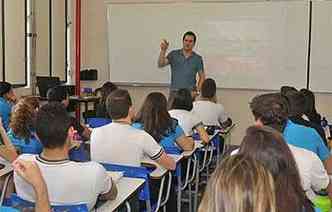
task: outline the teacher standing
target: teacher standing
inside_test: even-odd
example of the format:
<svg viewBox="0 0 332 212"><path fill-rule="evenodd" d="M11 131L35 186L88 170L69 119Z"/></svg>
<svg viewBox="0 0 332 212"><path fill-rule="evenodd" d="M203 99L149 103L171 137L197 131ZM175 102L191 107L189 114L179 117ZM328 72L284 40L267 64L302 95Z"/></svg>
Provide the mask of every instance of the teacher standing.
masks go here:
<svg viewBox="0 0 332 212"><path fill-rule="evenodd" d="M197 88L199 92L205 78L203 61L201 56L194 52L193 49L196 43L196 36L193 32L189 31L183 35L183 45L182 49L172 50L166 57L166 52L170 43L166 40L162 40L160 47L161 49L158 61L158 67L160 68L170 64L171 72L170 98L170 100L177 90L184 88L192 90Z"/></svg>

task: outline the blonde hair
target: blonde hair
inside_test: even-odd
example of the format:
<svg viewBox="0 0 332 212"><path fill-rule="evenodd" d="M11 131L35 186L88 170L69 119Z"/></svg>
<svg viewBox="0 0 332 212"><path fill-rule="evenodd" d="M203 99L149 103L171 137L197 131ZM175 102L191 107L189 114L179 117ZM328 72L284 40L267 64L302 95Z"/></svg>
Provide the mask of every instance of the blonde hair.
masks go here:
<svg viewBox="0 0 332 212"><path fill-rule="evenodd" d="M274 188L274 182L272 176L268 170L263 167L260 163L251 158L246 157L241 154L237 154L237 155L226 158L215 171L209 181L201 204L199 208L199 212L276 212L276 206Z"/></svg>

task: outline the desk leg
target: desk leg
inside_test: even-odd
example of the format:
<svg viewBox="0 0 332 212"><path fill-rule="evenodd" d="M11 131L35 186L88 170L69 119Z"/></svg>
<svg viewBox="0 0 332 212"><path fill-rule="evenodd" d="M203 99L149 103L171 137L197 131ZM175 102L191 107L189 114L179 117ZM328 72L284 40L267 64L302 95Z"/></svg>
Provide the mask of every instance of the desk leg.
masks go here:
<svg viewBox="0 0 332 212"><path fill-rule="evenodd" d="M181 212L181 198L182 194L181 190L182 192L181 186L182 184L181 180L181 176L177 176L178 186L177 201L177 211L180 212Z"/></svg>
<svg viewBox="0 0 332 212"><path fill-rule="evenodd" d="M146 206L147 212L152 212L151 203L151 201L150 200L146 200Z"/></svg>
<svg viewBox="0 0 332 212"><path fill-rule="evenodd" d="M131 208L129 202L127 200L125 203L127 210L127 212L131 212Z"/></svg>
<svg viewBox="0 0 332 212"><path fill-rule="evenodd" d="M199 166L199 161L197 161L196 175L195 184L195 189L194 194L195 192L194 201L194 210L192 211L196 212L197 211L198 201L198 194L199 178L200 169Z"/></svg>

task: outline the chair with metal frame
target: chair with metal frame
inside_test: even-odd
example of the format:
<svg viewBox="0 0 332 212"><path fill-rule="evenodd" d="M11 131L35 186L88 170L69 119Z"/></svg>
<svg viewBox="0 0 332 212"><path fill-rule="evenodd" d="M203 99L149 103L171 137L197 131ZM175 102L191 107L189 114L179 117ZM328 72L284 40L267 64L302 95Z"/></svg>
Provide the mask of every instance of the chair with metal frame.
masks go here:
<svg viewBox="0 0 332 212"><path fill-rule="evenodd" d="M164 198L162 197L165 181L165 175L161 180L161 184L158 196L158 200L155 204L151 203L150 188L149 189L150 174L152 171L145 167L138 167L122 165L105 163L101 163L107 171L112 171L123 172L123 176L126 177L136 178L140 178L145 180L143 187L140 192L139 195L139 199L145 201L146 203L146 210L149 212L153 211L156 212L162 207L165 212L166 208L165 207L169 197L170 193L171 178L171 174L170 171L168 176L170 179L168 182L166 194Z"/></svg>

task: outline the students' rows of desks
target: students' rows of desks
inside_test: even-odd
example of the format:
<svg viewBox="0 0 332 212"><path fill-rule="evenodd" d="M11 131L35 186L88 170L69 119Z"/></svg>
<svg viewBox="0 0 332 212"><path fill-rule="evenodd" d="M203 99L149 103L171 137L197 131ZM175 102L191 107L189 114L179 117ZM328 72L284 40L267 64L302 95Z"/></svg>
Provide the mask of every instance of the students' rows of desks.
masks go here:
<svg viewBox="0 0 332 212"><path fill-rule="evenodd" d="M213 153L213 149L217 151L217 160L219 160L219 149L209 145L205 145L199 140L195 140L195 145L193 150L183 152L179 155L169 154L175 161L178 165L183 159L187 159L187 169L184 175L185 182L181 183L182 177L177 175L177 208L179 212L181 211L182 193L186 188L189 188L189 197L191 200L191 194L194 194L193 208L191 201L189 201L189 210L190 212L194 209L195 212L198 207L198 186L201 172L210 164ZM131 211L128 200L139 192L145 181L145 179L124 177L120 177L115 180L118 190L118 194L115 200L110 200L97 207L95 211L102 212L116 211L119 207L124 205L127 207L127 211ZM159 179L163 180L167 177L172 178L172 175L170 171L164 168L154 161L150 159L144 159L141 164L156 167L150 174L150 179ZM225 150L229 144L230 146L230 134L235 125L233 125L225 131L218 131L209 137L211 141L215 136L220 135L224 136ZM4 161L0 161L0 165L5 165L0 170L0 176L4 176L14 171L10 163ZM201 162L199 162L199 158L194 153L199 150L203 150L204 154ZM158 206L163 207L166 202L159 202ZM191 184L195 185L194 191L191 191ZM118 173L108 172L112 176ZM1 196L0 202L3 201L4 196Z"/></svg>
<svg viewBox="0 0 332 212"><path fill-rule="evenodd" d="M190 199L189 202L189 211L196 210L198 207L198 188L200 177L200 173L209 165L210 155L212 159L213 150L217 151L217 160L219 160L219 155L223 153L219 153L219 149L213 147L209 145L207 146L203 144L200 140L195 141L195 146L193 150L189 151L185 151L178 155L173 154L169 154L175 161L178 165L183 159L187 159L187 170L184 176L185 182L181 183L181 176L177 176L177 208L179 212L181 211L182 196L181 192L187 188L189 191L189 198L191 198L191 194L194 194L193 208ZM128 201L130 198L137 194L137 193L143 185L145 181L144 179L122 177L116 182L118 190L118 194L115 200L111 200L106 202L100 206L96 210L97 212L116 211L119 207L125 205L127 207L127 211L130 211L130 205ZM170 171L162 167L154 161L149 159L142 160L142 164L150 166L154 166L155 168L150 174L150 179L162 179L168 176L172 177ZM226 130L222 131L218 131L213 135L210 136L210 140L219 135L223 135L225 144L224 150L226 150L226 146L231 144L230 137L231 132L235 125L234 124ZM203 158L201 162L199 162L199 159L194 153L199 150L205 151ZM192 187L191 185L194 185L194 191L191 191ZM161 202L158 206L162 207ZM192 163L191 166L188 164Z"/></svg>

